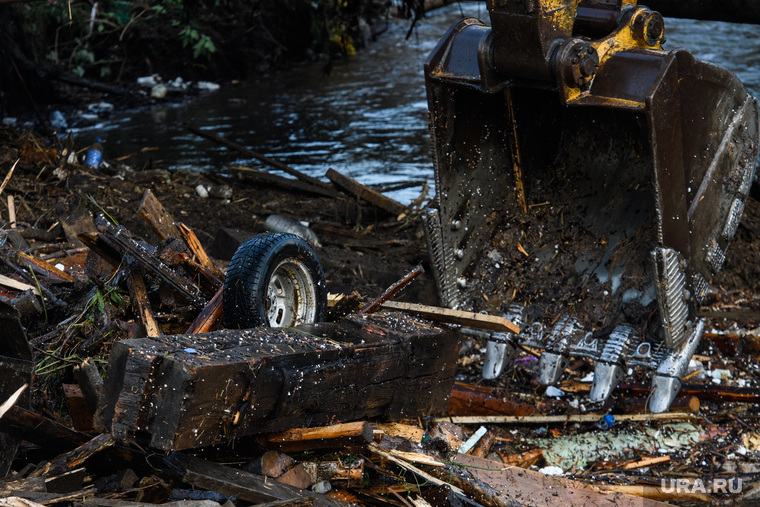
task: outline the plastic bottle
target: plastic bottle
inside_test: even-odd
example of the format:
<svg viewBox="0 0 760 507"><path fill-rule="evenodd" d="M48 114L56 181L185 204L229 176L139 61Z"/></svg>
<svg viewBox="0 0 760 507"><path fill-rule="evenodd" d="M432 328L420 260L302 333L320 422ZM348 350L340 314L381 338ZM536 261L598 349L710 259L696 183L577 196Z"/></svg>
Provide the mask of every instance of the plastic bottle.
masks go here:
<svg viewBox="0 0 760 507"><path fill-rule="evenodd" d="M291 233L301 237L307 241L310 246L315 247L322 247L316 235L309 227L305 226L297 221L281 215L270 215L265 221L265 226L269 231L276 232Z"/></svg>
<svg viewBox="0 0 760 507"><path fill-rule="evenodd" d="M610 414L607 414L598 421L595 425L598 428L604 430L608 430L616 423L614 416Z"/></svg>
<svg viewBox="0 0 760 507"><path fill-rule="evenodd" d="M87 152L85 160L84 165L93 169L98 170L102 161L103 149L101 144L103 139L97 138L96 142L93 144Z"/></svg>

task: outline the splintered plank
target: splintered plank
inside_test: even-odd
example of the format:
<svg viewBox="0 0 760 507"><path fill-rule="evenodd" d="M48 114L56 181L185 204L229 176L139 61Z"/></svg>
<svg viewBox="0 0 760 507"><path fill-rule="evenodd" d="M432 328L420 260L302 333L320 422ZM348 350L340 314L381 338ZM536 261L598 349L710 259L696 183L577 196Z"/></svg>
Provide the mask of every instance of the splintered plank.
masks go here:
<svg viewBox="0 0 760 507"><path fill-rule="evenodd" d="M209 270L217 279L224 280L224 274L214 265L194 232L189 227L182 223L177 223L176 226L181 235L181 236L193 254L197 258L199 263Z"/></svg>
<svg viewBox="0 0 760 507"><path fill-rule="evenodd" d="M224 288L220 287L216 293L203 310L198 315L186 332L186 334L195 334L208 332L218 322L222 315L223 307L223 294Z"/></svg>
<svg viewBox="0 0 760 507"><path fill-rule="evenodd" d="M489 505L510 506L515 504L537 506L576 505L614 505L618 507L664 507L668 504L620 493L603 493L581 482L559 477L548 476L538 471L514 467L505 467L503 463L498 463L490 460L462 454L457 454L452 457L452 466L446 469L448 478L465 491L470 499Z"/></svg>
<svg viewBox="0 0 760 507"><path fill-rule="evenodd" d="M447 410L447 415L458 416L489 415L500 415L523 416L532 415L538 413L548 413L558 405L550 399L539 401L533 400L529 403L508 392L496 392L489 388L456 382L452 390L451 396Z"/></svg>
<svg viewBox="0 0 760 507"><path fill-rule="evenodd" d="M402 214L406 209L403 205L379 192L365 186L355 180L332 169L328 169L326 176L333 184L350 194L388 212L393 215L398 216Z"/></svg>
<svg viewBox="0 0 760 507"><path fill-rule="evenodd" d="M405 312L438 322L457 324L469 327L498 331L516 333L520 333L520 328L512 322L505 318L496 316L432 306L410 303L389 301L382 303L381 307L385 309Z"/></svg>
<svg viewBox="0 0 760 507"><path fill-rule="evenodd" d="M107 219L103 215L99 215L96 220L96 224L100 231L110 243L120 251L122 255L128 254L139 264L154 274L173 289L177 293L199 308L203 308L207 302L199 290L192 281L170 269L161 259L150 253L131 237L130 232L123 226L115 226Z"/></svg>
<svg viewBox="0 0 760 507"><path fill-rule="evenodd" d="M64 281L71 282L75 281L74 277L63 271L62 271L49 262L36 258L23 252L18 252L17 256L19 263L28 267L37 273Z"/></svg>
<svg viewBox="0 0 760 507"><path fill-rule="evenodd" d="M373 441L374 432L372 426L368 422L358 421L360 422L344 423L328 426L309 428L296 428L277 433L269 434L260 438L260 442L267 448L276 448L284 452L297 452L315 449L362 447Z"/></svg>
<svg viewBox="0 0 760 507"><path fill-rule="evenodd" d="M171 237L177 238L181 237L180 232L176 226L174 219L168 211L163 206L150 189L144 192L143 197L138 209L138 215L151 229L161 240Z"/></svg>
<svg viewBox="0 0 760 507"><path fill-rule="evenodd" d="M130 296L133 303L137 308L142 323L145 328L147 336L159 336L162 334L150 304L144 280L138 268L131 268L127 279Z"/></svg>
<svg viewBox="0 0 760 507"><path fill-rule="evenodd" d="M34 471L29 474L29 477L48 477L63 474L80 467L86 460L107 448L112 446L114 442L110 435L101 434L77 448L67 453L58 456L49 462L39 465Z"/></svg>
<svg viewBox="0 0 760 507"><path fill-rule="evenodd" d="M304 490L278 482L268 478L181 453L172 452L165 459L168 464L178 471L183 481L188 483L197 488L213 491L221 494L235 497L246 502L258 504L280 500L289 500L303 498L313 498L315 506L330 507L348 506L347 503L308 490Z"/></svg>
<svg viewBox="0 0 760 507"><path fill-rule="evenodd" d="M213 445L249 435L277 432L296 427L325 426L336 419L344 421L383 418L394 420L436 414L443 410L452 387L457 355L457 338L453 332L411 320L402 314L382 314L362 318L355 316L336 324L323 323L290 329L262 328L125 340L114 344L106 374L98 419L117 439L125 441L144 436L148 445L162 450L176 450Z"/></svg>

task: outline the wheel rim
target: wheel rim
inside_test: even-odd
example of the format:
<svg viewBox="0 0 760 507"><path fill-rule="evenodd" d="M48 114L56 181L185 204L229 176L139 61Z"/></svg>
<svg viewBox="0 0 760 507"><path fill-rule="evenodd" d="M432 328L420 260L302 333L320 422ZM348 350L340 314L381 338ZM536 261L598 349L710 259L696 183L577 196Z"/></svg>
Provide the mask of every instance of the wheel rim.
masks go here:
<svg viewBox="0 0 760 507"><path fill-rule="evenodd" d="M266 311L269 327L288 327L303 323L314 323L316 313L316 288L313 280L306 265L299 260L290 258L279 263L272 272L267 287Z"/></svg>

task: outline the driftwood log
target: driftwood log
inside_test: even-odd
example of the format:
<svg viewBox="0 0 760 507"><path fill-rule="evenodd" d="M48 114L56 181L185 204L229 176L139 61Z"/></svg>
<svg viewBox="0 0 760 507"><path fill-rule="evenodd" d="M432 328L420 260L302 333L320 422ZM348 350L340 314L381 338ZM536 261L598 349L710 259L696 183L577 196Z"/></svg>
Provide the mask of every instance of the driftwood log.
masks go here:
<svg viewBox="0 0 760 507"><path fill-rule="evenodd" d="M453 332L414 320L401 314L385 314L366 317L352 316L336 324L325 323L288 329L264 328L125 340L114 345L104 383L104 390L96 419L102 429L121 441L134 440L157 449L176 450L213 445L249 435L368 418L386 418L392 420L443 413L452 387L458 351L457 338Z"/></svg>

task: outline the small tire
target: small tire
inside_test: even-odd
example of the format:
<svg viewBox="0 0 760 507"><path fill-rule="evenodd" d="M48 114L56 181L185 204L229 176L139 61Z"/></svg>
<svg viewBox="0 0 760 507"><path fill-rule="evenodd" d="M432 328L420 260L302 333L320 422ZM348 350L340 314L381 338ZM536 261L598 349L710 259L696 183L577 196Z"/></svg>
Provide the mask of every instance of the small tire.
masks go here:
<svg viewBox="0 0 760 507"><path fill-rule="evenodd" d="M319 322L325 319L327 308L327 291L323 269L313 249L301 238L293 234L265 233L252 237L238 248L232 258L227 272L223 294L223 325L228 328L250 328L263 326L276 327L290 327L298 324Z"/></svg>

